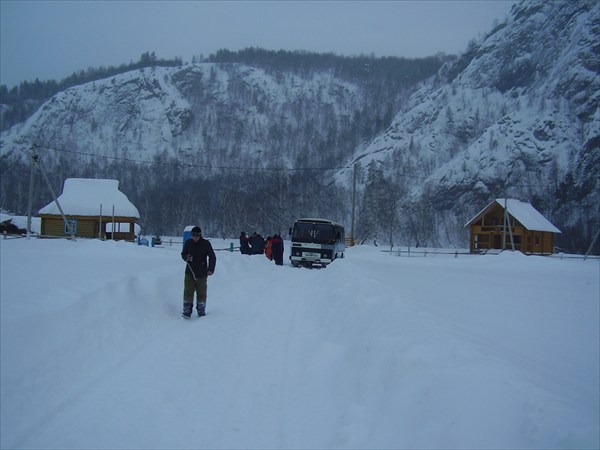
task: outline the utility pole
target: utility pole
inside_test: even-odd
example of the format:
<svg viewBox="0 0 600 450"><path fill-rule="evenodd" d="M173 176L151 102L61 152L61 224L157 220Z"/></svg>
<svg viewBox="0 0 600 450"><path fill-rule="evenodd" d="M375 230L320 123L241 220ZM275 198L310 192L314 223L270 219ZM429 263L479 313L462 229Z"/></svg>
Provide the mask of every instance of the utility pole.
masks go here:
<svg viewBox="0 0 600 450"><path fill-rule="evenodd" d="M511 243L511 247L514 252L515 249L514 240L512 232L512 227L510 223L510 217L508 213L507 204L507 199L505 195L504 202L504 210L503 231L502 246L502 250L506 250L506 229L508 224L508 229L510 237Z"/></svg>
<svg viewBox="0 0 600 450"><path fill-rule="evenodd" d="M40 157L35 151L37 145L33 144L31 148L32 156L30 179L28 208L27 229L27 239L30 239L31 232L32 212L32 203L34 180L35 167L40 161ZM56 204L60 212L62 218L65 225L65 229L69 231L72 239L75 240L75 233L67 219L59 202L55 194L49 179L45 171L42 166L39 166L42 174L46 182Z"/></svg>
<svg viewBox="0 0 600 450"><path fill-rule="evenodd" d="M504 203L503 226L502 243L502 250L506 250L506 230L507 214L508 216L507 209L507 201L506 196L505 194Z"/></svg>
<svg viewBox="0 0 600 450"><path fill-rule="evenodd" d="M355 240L355 212L356 192L356 188L357 168L357 164L355 163L353 167L353 180L352 203L352 208L351 231L351 244L353 247Z"/></svg>
<svg viewBox="0 0 600 450"><path fill-rule="evenodd" d="M36 154L35 149L36 145L34 144L30 147L32 161L31 159L30 181L29 185L28 206L27 231L26 238L29 240L31 236L32 212L32 203L34 184L34 177L36 164L39 160L39 156Z"/></svg>
<svg viewBox="0 0 600 450"><path fill-rule="evenodd" d="M75 240L75 233L73 228L67 219L62 208L58 199L53 189L50 181L45 170L44 170L43 166L40 166L41 172L46 182L56 204L59 210L65 226L65 228L71 236L71 240ZM39 157L36 161L39 162Z"/></svg>
<svg viewBox="0 0 600 450"><path fill-rule="evenodd" d="M584 259L587 259L600 235L600 228L599 228L593 240L585 254Z"/></svg>

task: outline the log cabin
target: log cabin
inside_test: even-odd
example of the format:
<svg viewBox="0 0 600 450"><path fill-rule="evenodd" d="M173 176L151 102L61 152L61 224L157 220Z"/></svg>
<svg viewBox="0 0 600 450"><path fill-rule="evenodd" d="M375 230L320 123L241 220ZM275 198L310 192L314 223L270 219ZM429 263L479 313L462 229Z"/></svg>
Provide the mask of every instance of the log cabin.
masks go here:
<svg viewBox="0 0 600 450"><path fill-rule="evenodd" d="M71 235L79 237L135 241L135 226L140 217L138 210L129 200L125 194L118 189L119 185L118 180L69 178L65 180L62 193L58 198L58 205L55 200L41 209L38 214L41 219L41 228L40 233L42 237L67 237ZM61 207L67 223L66 224L60 211Z"/></svg>
<svg viewBox="0 0 600 450"><path fill-rule="evenodd" d="M554 250L555 236L561 232L530 204L514 199L507 199L499 198L489 204L464 226L470 229L470 253L482 253L494 249L500 250L511 249L518 250L525 254L552 254Z"/></svg>

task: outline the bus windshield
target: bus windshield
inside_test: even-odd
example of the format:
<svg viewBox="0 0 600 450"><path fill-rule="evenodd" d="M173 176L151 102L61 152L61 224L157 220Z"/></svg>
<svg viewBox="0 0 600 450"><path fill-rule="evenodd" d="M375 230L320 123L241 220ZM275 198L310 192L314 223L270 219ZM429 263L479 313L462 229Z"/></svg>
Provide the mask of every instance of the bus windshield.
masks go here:
<svg viewBox="0 0 600 450"><path fill-rule="evenodd" d="M294 225L292 236L292 240L299 242L311 242L324 244L335 243L336 237L335 228L332 224L304 223L299 222Z"/></svg>

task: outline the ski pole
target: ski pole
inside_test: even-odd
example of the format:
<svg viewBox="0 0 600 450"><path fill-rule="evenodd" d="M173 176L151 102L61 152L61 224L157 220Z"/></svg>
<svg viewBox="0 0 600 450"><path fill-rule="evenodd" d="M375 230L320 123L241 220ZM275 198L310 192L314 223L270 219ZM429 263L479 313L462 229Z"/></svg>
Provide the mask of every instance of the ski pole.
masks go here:
<svg viewBox="0 0 600 450"><path fill-rule="evenodd" d="M187 260L186 263L192 273L194 280L197 281L197 278L193 269Z"/></svg>

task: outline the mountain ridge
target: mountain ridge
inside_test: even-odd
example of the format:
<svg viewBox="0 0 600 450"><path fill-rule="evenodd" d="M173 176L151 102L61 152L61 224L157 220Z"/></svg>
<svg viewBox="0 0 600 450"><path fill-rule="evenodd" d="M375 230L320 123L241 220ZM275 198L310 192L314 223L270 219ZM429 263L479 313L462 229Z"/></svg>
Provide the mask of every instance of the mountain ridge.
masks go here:
<svg viewBox="0 0 600 450"><path fill-rule="evenodd" d="M599 5L594 1L562 2L525 1L514 6L508 19L479 40L473 40L461 57L439 59L440 69L423 79L399 83L400 72L369 73L369 64L343 69L332 67L324 69L312 63L285 68L262 61L256 64L225 62L188 64L178 67L145 68L64 90L45 103L27 122L2 133L2 167L13 163L35 142L50 149L44 157L58 186L66 175L119 176L125 189L143 185L146 195L133 195L134 203L145 202L150 210L177 210L173 220L160 219L157 214L143 214L142 222L153 232L171 231L201 216L213 233L236 237L240 229L285 229L297 215L322 215L348 225L351 218L353 165L357 167L358 204L357 232L361 238L391 236L391 242L424 245L464 246L467 237L462 225L492 198L509 196L530 202L563 231L562 247L583 252L598 228L600 213L593 208L600 197L598 148L600 141ZM23 200L13 200L27 187L16 175L2 182L2 206L23 211ZM197 206L182 198L187 189L200 188L209 193ZM77 156L75 168L60 150L85 150L99 158ZM152 161L170 173L130 163L136 160ZM147 194L158 191L157 181L173 195L160 194L150 203ZM28 165L16 163L15 173L28 172ZM220 212L237 203L236 212Z"/></svg>
<svg viewBox="0 0 600 450"><path fill-rule="evenodd" d="M598 97L600 92L598 4L590 2L522 2L514 7L507 22L470 47L471 58L464 70L438 86L432 79L408 100L409 108L397 115L389 129L374 139L356 158L389 167L394 158L399 159L402 170L424 179L418 186L403 188L411 193L412 201L422 209L442 209L436 220L445 227L450 220L455 237L466 220L482 205L497 196L512 196L531 202L548 216L562 225L570 239L575 231L588 227L588 243L598 226L598 211L587 212L600 198L598 175L600 164L597 153L599 132ZM560 183L570 175L580 188L579 198L570 198L578 204L571 212L559 197ZM418 158L409 159L414 141L421 147ZM414 240L431 240L444 231L433 229L430 234ZM583 212L594 217L584 225L577 216ZM452 63L442 67L438 76L453 72Z"/></svg>

